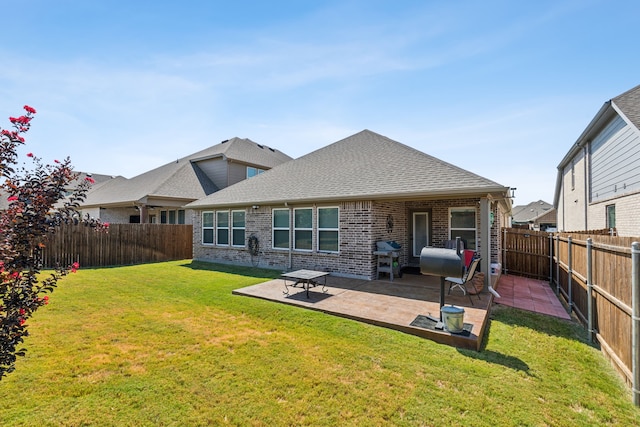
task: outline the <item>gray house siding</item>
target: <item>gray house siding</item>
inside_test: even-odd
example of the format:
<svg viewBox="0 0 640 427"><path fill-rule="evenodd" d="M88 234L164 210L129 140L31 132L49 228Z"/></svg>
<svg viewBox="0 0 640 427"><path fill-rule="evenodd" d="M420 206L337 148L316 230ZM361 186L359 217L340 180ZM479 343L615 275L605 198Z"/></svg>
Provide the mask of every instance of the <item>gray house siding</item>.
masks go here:
<svg viewBox="0 0 640 427"><path fill-rule="evenodd" d="M229 162L228 169L229 167L228 180L228 184L229 186L239 182L247 178L247 168L246 164L242 163Z"/></svg>
<svg viewBox="0 0 640 427"><path fill-rule="evenodd" d="M633 130L621 117L617 115L598 135L591 144L591 187L590 196L593 203L630 193L640 191L640 137Z"/></svg>
<svg viewBox="0 0 640 427"><path fill-rule="evenodd" d="M197 164L200 168L219 189L224 188L228 186L228 165L226 160L222 157L218 157L216 158L199 161L198 160Z"/></svg>

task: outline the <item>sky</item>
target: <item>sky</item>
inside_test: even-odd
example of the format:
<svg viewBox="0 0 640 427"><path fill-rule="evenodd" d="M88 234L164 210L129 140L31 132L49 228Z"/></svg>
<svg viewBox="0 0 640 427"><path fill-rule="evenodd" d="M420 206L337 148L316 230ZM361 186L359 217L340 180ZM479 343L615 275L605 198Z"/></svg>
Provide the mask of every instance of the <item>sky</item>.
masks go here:
<svg viewBox="0 0 640 427"><path fill-rule="evenodd" d="M11 129L8 117L20 115L25 103L38 110L21 154L31 152L48 163L69 156L76 171L131 177L234 137L246 138L279 150L295 158L367 129L378 133L515 190L514 206L540 200L553 203L558 164L605 102L640 84L640 57L638 53L640 2L633 0L442 1L368 0L249 1L77 0L31 0L27 2L0 0L3 27L0 39L0 128ZM380 165L380 178L391 177L400 165Z"/></svg>

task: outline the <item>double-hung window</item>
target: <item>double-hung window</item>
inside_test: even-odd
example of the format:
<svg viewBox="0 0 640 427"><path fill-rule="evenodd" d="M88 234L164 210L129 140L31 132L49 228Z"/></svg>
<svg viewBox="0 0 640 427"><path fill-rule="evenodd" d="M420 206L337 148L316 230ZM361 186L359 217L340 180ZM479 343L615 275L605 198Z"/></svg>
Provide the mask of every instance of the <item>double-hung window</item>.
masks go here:
<svg viewBox="0 0 640 427"><path fill-rule="evenodd" d="M216 244L219 245L229 245L229 211L216 211L216 233L217 237Z"/></svg>
<svg viewBox="0 0 640 427"><path fill-rule="evenodd" d="M328 207L326 208L318 208L318 250L322 252L339 252L339 209L336 207Z"/></svg>
<svg viewBox="0 0 640 427"><path fill-rule="evenodd" d="M294 249L299 250L312 251L313 220L313 212L312 208L299 208L294 210Z"/></svg>
<svg viewBox="0 0 640 427"><path fill-rule="evenodd" d="M214 212L202 212L202 244L214 244Z"/></svg>
<svg viewBox="0 0 640 427"><path fill-rule="evenodd" d="M272 244L274 249L289 249L290 233L290 209L273 209L272 214Z"/></svg>
<svg viewBox="0 0 640 427"><path fill-rule="evenodd" d="M450 239L455 240L458 236L464 241L466 249L476 250L476 209L472 207L467 208L450 208Z"/></svg>
<svg viewBox="0 0 640 427"><path fill-rule="evenodd" d="M231 212L232 218L232 246L245 246L245 211L241 210L235 210Z"/></svg>

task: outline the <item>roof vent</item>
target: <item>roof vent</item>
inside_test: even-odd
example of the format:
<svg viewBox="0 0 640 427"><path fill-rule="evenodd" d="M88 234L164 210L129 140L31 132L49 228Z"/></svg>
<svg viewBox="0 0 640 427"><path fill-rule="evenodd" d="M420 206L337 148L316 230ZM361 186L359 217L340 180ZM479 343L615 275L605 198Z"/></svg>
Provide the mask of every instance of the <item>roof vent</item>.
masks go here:
<svg viewBox="0 0 640 427"><path fill-rule="evenodd" d="M273 148L269 147L267 147L270 151L275 152L275 150Z"/></svg>
<svg viewBox="0 0 640 427"><path fill-rule="evenodd" d="M230 140L226 139L228 140L223 140L221 143L223 144L228 142Z"/></svg>
<svg viewBox="0 0 640 427"><path fill-rule="evenodd" d="M264 147L262 145L258 144L256 144L259 148L263 149Z"/></svg>

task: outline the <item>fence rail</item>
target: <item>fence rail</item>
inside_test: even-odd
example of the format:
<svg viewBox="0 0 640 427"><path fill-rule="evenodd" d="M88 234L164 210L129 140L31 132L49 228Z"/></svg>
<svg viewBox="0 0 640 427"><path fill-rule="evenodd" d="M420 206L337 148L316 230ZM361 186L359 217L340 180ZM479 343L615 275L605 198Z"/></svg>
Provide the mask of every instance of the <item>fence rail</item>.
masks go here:
<svg viewBox="0 0 640 427"><path fill-rule="evenodd" d="M503 229L503 260L505 273L521 275L541 279L547 278L558 294L566 303L568 308L587 328L590 340L596 339L605 355L632 388L634 403L640 407L640 243L640 238L609 236L610 230L589 232L589 234L569 233L545 233L517 229Z"/></svg>
<svg viewBox="0 0 640 427"><path fill-rule="evenodd" d="M65 225L58 228L55 233L48 236L43 258L44 266L49 268L58 265L69 265L77 261L82 267L99 267L119 265L128 265L184 259L190 259L192 255L192 225L158 224L111 224L107 232L100 232L90 227L79 225Z"/></svg>

